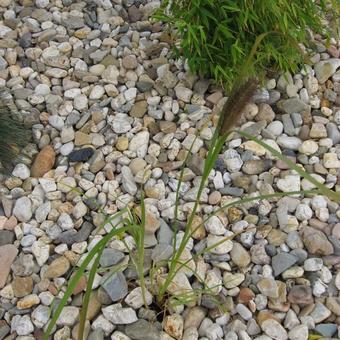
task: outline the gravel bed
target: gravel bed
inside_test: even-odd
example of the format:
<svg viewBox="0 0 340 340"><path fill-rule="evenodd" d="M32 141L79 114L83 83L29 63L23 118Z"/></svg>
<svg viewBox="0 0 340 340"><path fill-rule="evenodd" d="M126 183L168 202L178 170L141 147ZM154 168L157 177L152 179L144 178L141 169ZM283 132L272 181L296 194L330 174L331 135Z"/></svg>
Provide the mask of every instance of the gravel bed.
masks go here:
<svg viewBox="0 0 340 340"><path fill-rule="evenodd" d="M213 122L226 99L222 90L210 81L191 74L185 61L172 59L170 37L160 24L151 20L150 16L160 5L160 1L134 0L0 0L0 86L10 90L13 98L6 103L19 108L23 121L33 130L33 142L25 147L11 177L2 177L0 217L0 339L41 339L49 321L51 304L62 297L72 270L110 230L110 224L99 230L106 215L112 215L125 207L139 204L143 186L146 206L145 275L148 286L151 267L172 255L175 197L181 167L190 149L181 188L178 218L183 225L191 211L202 173L204 161L214 130ZM182 256L189 264L177 274L170 295L182 290L198 292L195 300L161 313L150 286L145 298L150 308L145 308L135 271L126 267L131 261L126 244L134 249L134 240L129 234L110 240L100 261L101 270L95 277L85 330L87 339L135 340L249 340L307 340L310 334L320 334L324 339L340 337L340 210L338 204L321 195L286 197L259 200L221 211L203 224L205 217L229 202L246 196L313 189L313 185L257 144L235 134L225 144L203 193L194 224L198 226ZM268 80L247 106L240 124L241 129L263 140L333 190L340 191L340 44L332 38L330 47L316 35L316 51L308 64L298 74L284 74ZM85 275L79 282L58 320L52 339L77 339L79 317L87 280ZM233 237L199 257L195 255L227 236ZM121 265L126 269L107 275L110 266ZM175 235L178 245L183 235L183 229ZM200 281L192 274L199 273Z"/></svg>

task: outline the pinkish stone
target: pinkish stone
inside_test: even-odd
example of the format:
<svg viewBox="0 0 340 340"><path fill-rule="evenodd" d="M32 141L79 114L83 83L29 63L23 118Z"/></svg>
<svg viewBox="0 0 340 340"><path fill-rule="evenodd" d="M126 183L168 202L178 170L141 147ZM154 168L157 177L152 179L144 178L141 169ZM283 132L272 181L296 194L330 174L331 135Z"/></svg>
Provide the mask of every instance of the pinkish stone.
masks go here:
<svg viewBox="0 0 340 340"><path fill-rule="evenodd" d="M0 246L0 288L2 288L5 286L7 278L10 272L11 266L18 252L18 250L15 246L10 244L5 244L7 245Z"/></svg>

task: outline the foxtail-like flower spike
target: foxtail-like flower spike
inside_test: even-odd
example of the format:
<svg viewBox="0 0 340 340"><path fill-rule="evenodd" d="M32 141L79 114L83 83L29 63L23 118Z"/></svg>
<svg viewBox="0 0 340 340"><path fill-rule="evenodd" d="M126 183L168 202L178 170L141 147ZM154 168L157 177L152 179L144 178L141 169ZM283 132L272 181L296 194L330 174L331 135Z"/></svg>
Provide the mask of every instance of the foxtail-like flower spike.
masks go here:
<svg viewBox="0 0 340 340"><path fill-rule="evenodd" d="M220 115L219 124L219 135L222 136L231 131L241 117L243 111L245 107L250 101L256 90L258 85L258 78L252 77L243 82L239 85L235 85L232 90L231 93L223 107Z"/></svg>

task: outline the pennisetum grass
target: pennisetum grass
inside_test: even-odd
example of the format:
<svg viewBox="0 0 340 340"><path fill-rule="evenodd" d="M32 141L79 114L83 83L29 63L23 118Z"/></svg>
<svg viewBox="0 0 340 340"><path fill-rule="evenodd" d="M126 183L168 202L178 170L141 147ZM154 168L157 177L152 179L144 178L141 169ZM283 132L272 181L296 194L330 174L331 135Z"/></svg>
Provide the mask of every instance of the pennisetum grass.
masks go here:
<svg viewBox="0 0 340 340"><path fill-rule="evenodd" d="M214 133L210 147L205 160L203 172L201 180L194 205L184 229L184 235L177 249L170 260L168 272L164 282L159 289L159 293L157 299L159 304L163 303L164 296L176 274L178 271L178 264L180 261L181 256L192 234L192 224L199 205L200 198L207 181L208 177L216 162L217 158L221 151L224 145L226 140L232 131L231 130L241 116L242 111L246 105L251 99L257 87L257 82L253 77L240 84L242 85L235 84L234 88L228 99L222 109L218 125ZM177 191L181 188L178 186Z"/></svg>
<svg viewBox="0 0 340 340"><path fill-rule="evenodd" d="M210 173L229 136L233 133L238 133L241 137L252 140L262 146L273 155L284 162L293 170L313 184L317 189L307 191L279 192L267 195L249 196L231 202L217 209L203 220L203 224L215 214L228 208L259 200L295 195L314 195L320 193L335 201L340 203L340 195L321 184L305 171L263 141L242 131L233 130L241 116L245 106L250 102L253 95L258 86L259 82L255 77L245 77L245 71L250 64L260 43L270 32L259 35L245 63L245 69L240 72L241 76L234 84L229 97L223 107L207 154L201 179L194 204L184 227L184 234L180 243L176 244L176 233L179 229L178 222L178 213L180 201L180 190L183 179L184 169L190 153L190 149L182 166L176 190L173 247L173 253L169 260L154 264L154 268L150 272L150 283L157 303L163 310L172 305L189 304L196 300L198 295L211 293L211 287L207 287L203 279L194 272L195 277L204 287L199 291L181 292L177 294L169 292L170 287L179 271L183 268L190 269L188 265L189 261L197 259L219 245L237 236L237 234L225 237L220 241L193 255L191 259L182 262L181 257L191 237L200 226L193 228L194 219L199 206L200 199L207 182ZM80 317L78 340L83 340L87 311L91 295L92 287L95 275L98 271L100 257L104 249L113 237L122 236L127 233L134 238L136 249L135 255L125 242L125 245L129 252L131 261L138 275L144 303L147 308L145 295L146 291L146 284L144 268L145 207L145 201L142 193L140 201L140 206L132 210L126 207L112 216L106 218L103 224L110 223L112 228L89 252L69 282L68 286L51 319L46 329L43 339L47 340L52 331L63 308L66 304L81 276L85 274L88 264L93 263L89 271L86 292L83 299L83 306ZM121 219L117 224L111 223L120 215ZM163 274L167 267L167 273ZM162 274L162 280L158 279Z"/></svg>
<svg viewBox="0 0 340 340"><path fill-rule="evenodd" d="M181 261L181 256L192 235L200 226L193 229L192 226L202 193L210 173L214 166L217 158L230 134L234 132L233 128L242 114L244 107L250 100L257 87L257 79L249 78L242 85L235 87L224 106L206 158L202 177L194 204L184 229L184 235L178 247L174 242L174 251L172 256L166 263L155 264L154 274L150 274L151 284L157 286L155 292L159 306L175 306L181 304L189 304L197 300L198 292L194 291L170 295L168 293L169 287L177 274L183 267L187 268L190 260L195 260L219 245L237 236L236 234L225 237L217 243L193 255L192 259ZM132 262L137 272L145 306L147 307L145 296L146 284L144 273L144 244L145 222L145 203L142 195L139 212L132 212L127 208L107 218L102 224L111 223L112 228L91 250L80 265L74 276L70 280L68 286L45 331L44 340L48 339L63 308L66 304L80 278L84 274L89 263L93 263L88 275L87 287L83 300L83 306L80 316L78 339L83 340L87 311L95 275L97 273L100 257L108 242L114 237L128 232L134 238L137 256L133 255L130 249L126 246L129 251ZM220 211L254 201L293 195L314 195L320 193L339 203L340 196L317 181L310 175L274 149L259 139L242 131L236 131L240 136L254 141L270 152L276 157L284 162L301 176L313 183L316 188L315 190L287 192L281 192L265 195L246 197L231 202L219 208L205 218L203 223ZM157 279L157 267L168 266L168 270L165 278L160 285ZM194 272L196 279L204 285L199 294L210 294L212 287L206 287L203 279L199 277ZM176 211L179 206L179 190L184 172L181 171L176 198ZM113 225L111 221L127 213L128 217L123 218L117 225ZM164 301L169 298L169 302Z"/></svg>
<svg viewBox="0 0 340 340"><path fill-rule="evenodd" d="M88 254L80 265L74 276L70 279L68 287L57 307L48 326L44 335L44 340L50 335L63 308L66 304L80 278L85 272L88 265L95 259L90 271L85 295L83 301L83 307L81 312L80 319L78 339L83 339L83 335L86 319L87 310L90 298L93 281L98 268L100 256L107 244L113 237L127 233L131 234L136 242L137 252L137 257L132 261L137 271L145 305L147 307L145 299L145 291L146 291L143 265L144 261L144 255L143 251L144 247L143 240L145 221L145 208L144 201L142 198L141 203L141 218L137 218L133 213L129 213L129 218L125 218L116 225L112 225L112 230L99 241ZM197 300L197 291L182 293L169 296L166 294L169 286L180 269L184 267L189 268L187 265L190 260L183 262L180 260L180 256L190 238L196 229L192 230L191 225L193 221L192 216L197 209L199 203L197 203L190 216L185 228L185 236L180 244L178 249L172 258L168 262L169 269L165 280L162 285L158 290L157 301L162 306L174 306L182 304L189 304ZM220 211L254 201L299 194L312 195L325 192L322 184L318 183L317 189L307 191L281 192L271 194L248 197L233 201L221 207L206 217L202 223L203 223ZM219 242L193 255L194 260L208 252L215 247L238 235L232 235L224 238ZM103 222L103 227L106 223L110 223L118 216L114 215L109 217ZM208 294L212 287L204 287L199 293ZM300 176L310 179L308 174L298 168ZM204 285L204 280L196 275L197 280ZM199 194L203 191L200 190L195 202L199 202ZM287 161L286 157L282 156L282 161ZM331 192L339 199L337 194L328 189ZM202 181L207 178L207 176L202 176ZM165 296L170 302L164 301ZM122 210L116 215L122 215ZM330 193L327 192L328 198Z"/></svg>

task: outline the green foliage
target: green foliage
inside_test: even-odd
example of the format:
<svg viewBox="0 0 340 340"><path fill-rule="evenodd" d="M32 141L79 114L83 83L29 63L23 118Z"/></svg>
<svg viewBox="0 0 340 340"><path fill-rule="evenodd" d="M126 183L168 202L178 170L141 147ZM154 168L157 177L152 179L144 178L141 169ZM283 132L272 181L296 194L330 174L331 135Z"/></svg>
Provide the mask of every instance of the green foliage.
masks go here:
<svg viewBox="0 0 340 340"><path fill-rule="evenodd" d="M166 0L155 18L169 24L172 33L179 39L175 52L177 57L182 56L186 58L192 71L201 75L213 78L228 89L244 70L247 57L251 54L257 38L262 35L261 43L257 46L257 50L252 63L246 64L246 70L247 76L262 76L269 71L295 71L300 63L304 62L304 56L298 44L311 45L309 30L326 35L330 33L330 25L323 25L323 21L330 12L333 18L339 18L339 4L337 0L321 0L317 2L310 0L172 0Z"/></svg>

